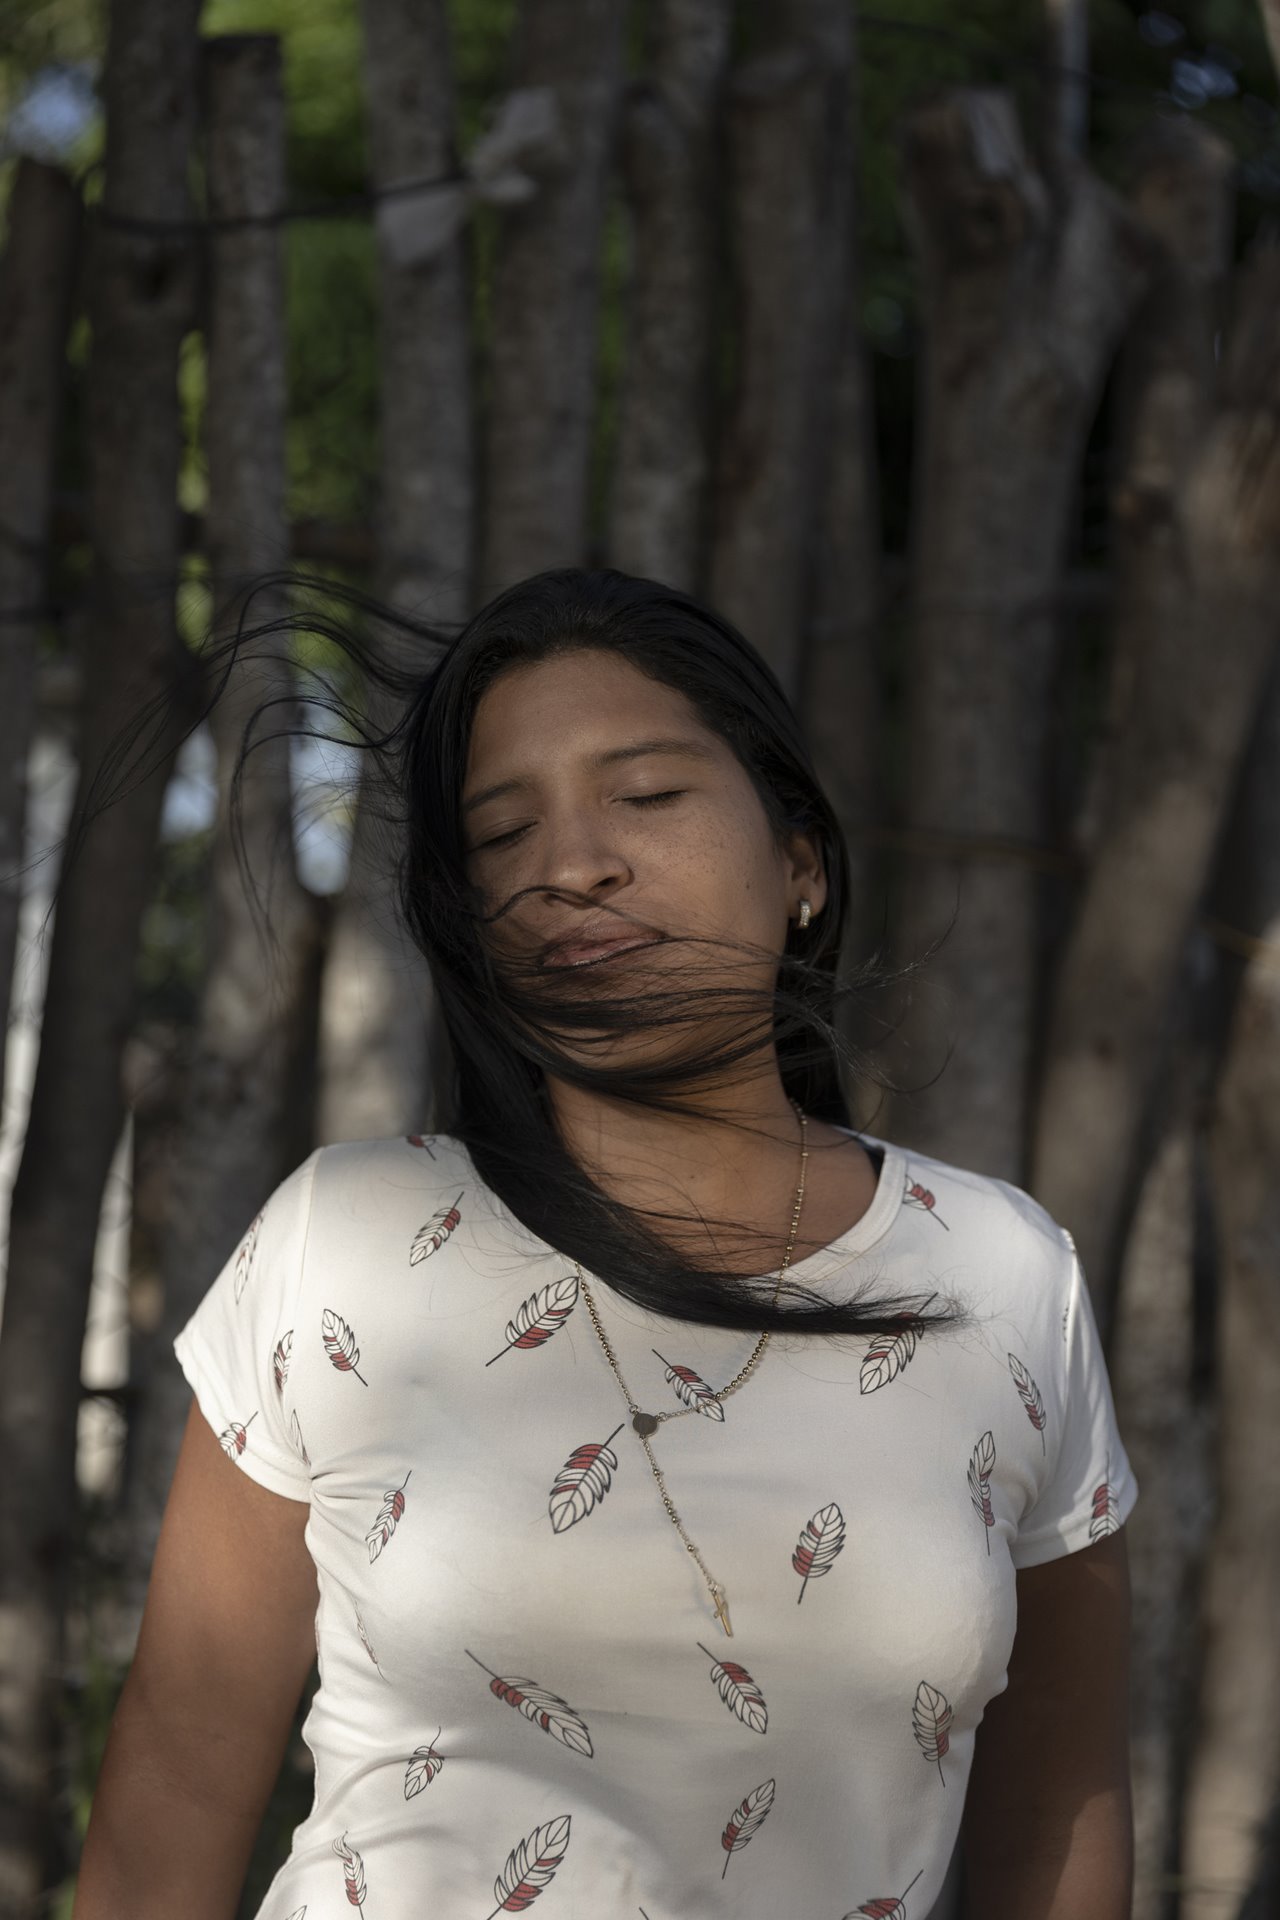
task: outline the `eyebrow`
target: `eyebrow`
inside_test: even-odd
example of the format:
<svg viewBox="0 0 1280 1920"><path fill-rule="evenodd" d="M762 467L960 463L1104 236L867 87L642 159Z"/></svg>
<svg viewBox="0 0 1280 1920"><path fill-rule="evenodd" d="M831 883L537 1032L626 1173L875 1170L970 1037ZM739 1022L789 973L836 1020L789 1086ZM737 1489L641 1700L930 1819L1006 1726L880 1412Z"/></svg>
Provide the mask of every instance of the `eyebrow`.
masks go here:
<svg viewBox="0 0 1280 1920"><path fill-rule="evenodd" d="M715 758L709 750L693 739L674 737L649 739L604 750L591 756L587 764L597 770L648 755L661 754L678 754L708 762ZM490 801L524 789L530 784L526 778L513 778L488 787L463 803L462 814L466 816Z"/></svg>

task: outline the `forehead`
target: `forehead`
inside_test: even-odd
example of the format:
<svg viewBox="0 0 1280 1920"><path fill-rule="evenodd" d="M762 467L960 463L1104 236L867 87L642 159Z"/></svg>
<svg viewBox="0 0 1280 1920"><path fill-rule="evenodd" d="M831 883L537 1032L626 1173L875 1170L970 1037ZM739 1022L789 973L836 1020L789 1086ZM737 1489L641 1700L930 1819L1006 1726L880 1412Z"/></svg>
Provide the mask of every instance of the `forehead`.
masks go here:
<svg viewBox="0 0 1280 1920"><path fill-rule="evenodd" d="M587 756L604 744L640 734L685 735L712 749L722 745L684 693L646 675L617 653L594 649L571 652L506 670L482 695L473 718L468 758L469 778L499 759L533 763L577 752Z"/></svg>

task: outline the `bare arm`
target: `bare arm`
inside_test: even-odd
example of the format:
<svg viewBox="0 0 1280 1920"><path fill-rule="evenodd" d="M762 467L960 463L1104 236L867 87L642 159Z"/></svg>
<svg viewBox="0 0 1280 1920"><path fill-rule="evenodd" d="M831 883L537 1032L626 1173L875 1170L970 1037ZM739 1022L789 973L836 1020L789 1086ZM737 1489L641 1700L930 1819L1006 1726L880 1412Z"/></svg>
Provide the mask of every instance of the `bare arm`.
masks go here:
<svg viewBox="0 0 1280 1920"><path fill-rule="evenodd" d="M1088 1547L1017 1575L1018 1622L1006 1691L990 1703L979 1729L963 1824L966 1896L972 1910L994 1920L1130 1920L1134 1888L1128 1716L1130 1599L1126 1542L1123 1530Z"/></svg>
<svg viewBox="0 0 1280 1920"><path fill-rule="evenodd" d="M252 1850L314 1656L315 1570L303 1539L308 1507L262 1488L228 1458L193 1400L162 1524L136 1653L112 1722L96 1787L77 1883L72 1920L172 1920L233 1920Z"/></svg>

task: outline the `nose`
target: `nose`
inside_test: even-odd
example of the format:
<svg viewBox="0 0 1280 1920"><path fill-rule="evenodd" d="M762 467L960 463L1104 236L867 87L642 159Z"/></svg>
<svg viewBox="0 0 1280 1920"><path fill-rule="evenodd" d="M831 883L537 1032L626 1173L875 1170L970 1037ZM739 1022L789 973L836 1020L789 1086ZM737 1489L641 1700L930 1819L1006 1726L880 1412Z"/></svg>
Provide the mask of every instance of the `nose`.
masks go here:
<svg viewBox="0 0 1280 1920"><path fill-rule="evenodd" d="M569 893L601 900L625 886L631 878L629 864L610 833L608 816L591 809L573 809L548 821L543 840L539 879L547 895Z"/></svg>

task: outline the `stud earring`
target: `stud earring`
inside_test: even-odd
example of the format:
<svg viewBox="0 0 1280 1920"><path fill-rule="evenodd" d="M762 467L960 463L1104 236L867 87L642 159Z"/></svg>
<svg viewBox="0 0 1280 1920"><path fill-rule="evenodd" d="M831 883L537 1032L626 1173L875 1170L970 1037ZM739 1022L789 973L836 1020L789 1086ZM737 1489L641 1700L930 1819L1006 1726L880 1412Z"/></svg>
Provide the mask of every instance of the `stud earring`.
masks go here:
<svg viewBox="0 0 1280 1920"><path fill-rule="evenodd" d="M798 924L801 931L809 926L812 915L811 902L806 898L802 898L799 903L799 911Z"/></svg>

